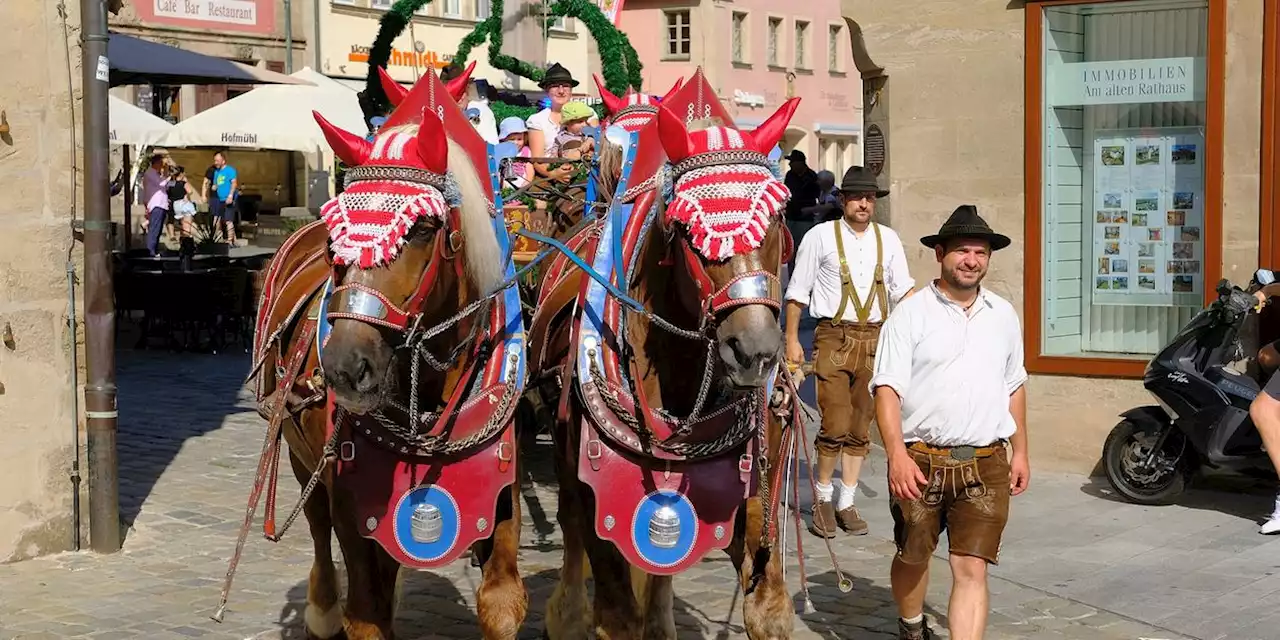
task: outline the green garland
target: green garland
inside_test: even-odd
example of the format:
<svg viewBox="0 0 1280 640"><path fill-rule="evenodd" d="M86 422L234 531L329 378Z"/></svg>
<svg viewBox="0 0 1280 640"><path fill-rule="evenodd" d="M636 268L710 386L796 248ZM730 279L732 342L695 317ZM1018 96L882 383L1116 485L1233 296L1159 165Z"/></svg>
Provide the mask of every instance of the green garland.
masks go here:
<svg viewBox="0 0 1280 640"><path fill-rule="evenodd" d="M549 9L548 22L560 17L573 17L580 20L597 43L606 87L616 95L624 95L629 88L640 90L642 86L642 67L638 54L624 33L617 29L592 0L557 0ZM391 57L392 43L406 28L416 12L433 0L398 0L380 20L380 26L369 55L365 94L375 108L385 113L392 109L374 67L386 67ZM473 49L488 40L488 59L491 67L540 83L546 71L501 52L503 42L502 23L503 0L491 0L491 17L480 22L460 43L453 62L461 65L466 63ZM598 116L604 114L597 108Z"/></svg>
<svg viewBox="0 0 1280 640"><path fill-rule="evenodd" d="M380 20L380 26L369 54L365 93L372 106L381 113L388 113L392 107L382 87L376 68L379 67L386 68L391 56L393 42L405 29L413 18L414 13L431 2L433 0L398 0Z"/></svg>

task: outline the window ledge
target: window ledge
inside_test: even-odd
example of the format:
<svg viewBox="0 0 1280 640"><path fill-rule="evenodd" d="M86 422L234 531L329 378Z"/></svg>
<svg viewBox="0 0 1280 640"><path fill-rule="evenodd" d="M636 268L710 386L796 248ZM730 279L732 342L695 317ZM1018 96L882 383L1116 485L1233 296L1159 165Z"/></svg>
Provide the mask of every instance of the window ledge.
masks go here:
<svg viewBox="0 0 1280 640"><path fill-rule="evenodd" d="M689 62L691 59L691 55L682 54L678 55L672 55L669 54L661 56L660 60L664 62Z"/></svg>
<svg viewBox="0 0 1280 640"><path fill-rule="evenodd" d="M767 67L769 71L780 72L784 73L788 71L786 67L780 65L774 64L768 64Z"/></svg>
<svg viewBox="0 0 1280 640"><path fill-rule="evenodd" d="M1145 356L1128 356L1119 354L1101 357L1097 354L1076 356L1027 356L1026 370L1031 374L1110 378L1140 379L1144 376L1145 370L1150 358Z"/></svg>
<svg viewBox="0 0 1280 640"><path fill-rule="evenodd" d="M829 75L834 76L832 77L846 78L848 74L844 71L840 70L828 70Z"/></svg>
<svg viewBox="0 0 1280 640"><path fill-rule="evenodd" d="M753 64L749 62L737 61L732 62L732 66L738 69L749 70L753 68Z"/></svg>

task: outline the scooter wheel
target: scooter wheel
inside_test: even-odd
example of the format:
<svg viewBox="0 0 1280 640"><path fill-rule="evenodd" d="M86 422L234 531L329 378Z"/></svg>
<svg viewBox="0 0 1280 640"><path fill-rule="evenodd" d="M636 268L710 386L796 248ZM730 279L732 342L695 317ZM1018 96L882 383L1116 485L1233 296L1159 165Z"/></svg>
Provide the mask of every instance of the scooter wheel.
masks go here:
<svg viewBox="0 0 1280 640"><path fill-rule="evenodd" d="M1184 491L1187 481L1185 440L1181 432L1170 433L1152 465L1145 464L1157 438L1156 434L1146 432L1131 421L1125 420L1116 425L1109 435L1104 445L1102 458L1105 475L1112 488L1126 500L1133 503L1148 505L1166 505Z"/></svg>

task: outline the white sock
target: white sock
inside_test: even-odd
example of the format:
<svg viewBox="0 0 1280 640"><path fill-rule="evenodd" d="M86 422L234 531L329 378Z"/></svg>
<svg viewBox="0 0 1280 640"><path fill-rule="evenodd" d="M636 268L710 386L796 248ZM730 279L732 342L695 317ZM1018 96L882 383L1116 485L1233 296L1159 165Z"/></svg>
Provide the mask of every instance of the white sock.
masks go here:
<svg viewBox="0 0 1280 640"><path fill-rule="evenodd" d="M838 496L835 507L838 512L853 506L856 493L857 485L850 486L846 484L841 480L841 489Z"/></svg>
<svg viewBox="0 0 1280 640"><path fill-rule="evenodd" d="M901 618L904 622L910 625L915 625L921 623L923 620L923 614L920 614L912 618Z"/></svg>
<svg viewBox="0 0 1280 640"><path fill-rule="evenodd" d="M834 486L830 483L824 484L819 482L816 485L818 500L820 502L830 502L832 499L834 491Z"/></svg>
<svg viewBox="0 0 1280 640"><path fill-rule="evenodd" d="M1275 503L1271 519L1280 519L1280 493L1277 493L1275 500Z"/></svg>

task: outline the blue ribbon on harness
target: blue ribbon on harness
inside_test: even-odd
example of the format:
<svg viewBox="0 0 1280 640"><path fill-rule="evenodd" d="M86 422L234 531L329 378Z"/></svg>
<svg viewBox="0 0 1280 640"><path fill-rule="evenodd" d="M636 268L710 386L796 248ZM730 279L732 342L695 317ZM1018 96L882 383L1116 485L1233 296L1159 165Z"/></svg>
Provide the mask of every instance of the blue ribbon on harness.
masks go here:
<svg viewBox="0 0 1280 640"><path fill-rule="evenodd" d="M618 289L608 278L602 275L586 263L583 259L561 242L552 238L524 229L518 229L515 234L549 245L559 251L594 280L601 284L608 292L620 302L637 312L645 313L645 306Z"/></svg>

